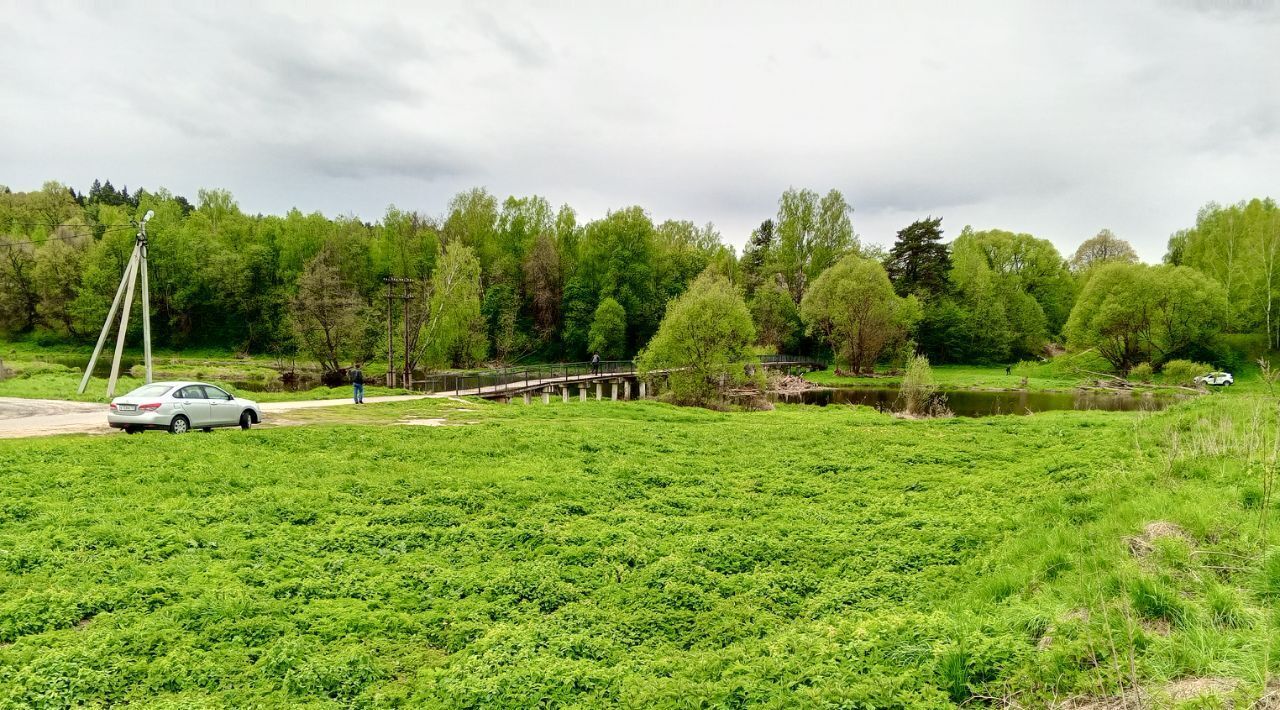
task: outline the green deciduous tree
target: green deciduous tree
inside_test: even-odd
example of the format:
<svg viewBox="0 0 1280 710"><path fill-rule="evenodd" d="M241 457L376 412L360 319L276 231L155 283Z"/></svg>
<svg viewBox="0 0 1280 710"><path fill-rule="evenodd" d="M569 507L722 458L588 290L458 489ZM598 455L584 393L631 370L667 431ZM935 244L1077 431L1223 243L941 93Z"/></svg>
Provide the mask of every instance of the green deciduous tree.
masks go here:
<svg viewBox="0 0 1280 710"><path fill-rule="evenodd" d="M560 252L553 234L541 234L536 238L523 266L524 285L538 337L546 343L555 337L559 324L563 294L563 273Z"/></svg>
<svg viewBox="0 0 1280 710"><path fill-rule="evenodd" d="M1223 285L1228 295L1228 331L1264 333L1271 347L1280 347L1280 310L1275 303L1280 292L1280 210L1274 200L1254 200L1224 207L1211 202L1199 211L1195 227L1176 234L1170 241L1169 261L1191 267L1215 279Z"/></svg>
<svg viewBox="0 0 1280 710"><path fill-rule="evenodd" d="M471 248L460 242L447 243L438 259L425 299L427 305L417 337L411 344L411 349L417 353L416 361L431 367L471 366L483 360L487 353L486 324L481 311L481 270L480 263Z"/></svg>
<svg viewBox="0 0 1280 710"><path fill-rule="evenodd" d="M625 310L627 341L622 344L622 353L633 352L639 344L646 342L655 330L662 305L657 296L655 279L656 231L648 215L639 206L609 212L604 218L592 222L584 227L579 244L575 277L594 297L596 303L605 298L613 298Z"/></svg>
<svg viewBox="0 0 1280 710"><path fill-rule="evenodd" d="M812 282L846 253L858 249L850 218L852 209L839 191L833 189L820 198L816 191L787 189L779 200L777 219L775 223L778 241L773 262L773 270L782 275L795 302L799 303Z"/></svg>
<svg viewBox="0 0 1280 710"><path fill-rule="evenodd" d="M588 349L593 353L599 354L603 360L616 360L622 358L626 350L627 316L624 307L611 297L605 297L595 310L588 336Z"/></svg>
<svg viewBox="0 0 1280 710"><path fill-rule="evenodd" d="M1188 267L1166 265L1154 266L1118 262L1100 266L1084 287L1070 317L1066 330L1069 345L1075 349L1094 348L1120 372L1126 373L1137 363L1150 362L1157 365L1176 358L1189 356L1206 347L1222 328L1226 311L1226 293L1220 284Z"/></svg>
<svg viewBox="0 0 1280 710"><path fill-rule="evenodd" d="M25 240L0 237L0 330L15 332L29 331L36 325L38 318L39 297L35 280L36 266L35 248Z"/></svg>
<svg viewBox="0 0 1280 710"><path fill-rule="evenodd" d="M1092 268L1103 264L1117 261L1127 263L1138 263L1137 253L1128 242L1117 237L1108 229L1101 229L1097 235L1084 241L1077 249L1071 258L1070 265L1071 269L1078 274L1087 272Z"/></svg>
<svg viewBox="0 0 1280 710"><path fill-rule="evenodd" d="M1027 235L998 230L975 231L967 226L952 244L952 281L956 289L957 301L964 315L965 338L972 346L962 359L976 361L1005 361L1037 353L1048 339L1057 336L1070 312L1074 300L1076 285L1061 256L1050 242Z"/></svg>
<svg viewBox="0 0 1280 710"><path fill-rule="evenodd" d="M497 284L486 289L481 306L481 312L487 324L489 338L493 348L493 355L498 364L506 364L526 353L530 344L529 330L520 318L520 303L518 294L512 287L505 284Z"/></svg>
<svg viewBox="0 0 1280 710"><path fill-rule="evenodd" d="M830 345L838 360L856 374L870 370L886 347L905 338L920 316L919 304L914 296L898 297L883 267L877 262L855 255L848 255L820 275L801 302L801 314L810 333L820 336Z"/></svg>
<svg viewBox="0 0 1280 710"><path fill-rule="evenodd" d="M802 327L799 310L786 289L775 281L765 283L756 288L748 306L755 326L757 344L771 348L777 353L794 352Z"/></svg>
<svg viewBox="0 0 1280 710"><path fill-rule="evenodd" d="M642 375L656 371L667 371L672 394L679 402L706 405L721 400L725 388L740 382L747 377L746 364L754 359L749 348L755 336L751 317L740 293L727 279L709 272L697 278L683 294L671 302L655 336L637 358L638 368Z"/></svg>
<svg viewBox="0 0 1280 710"><path fill-rule="evenodd" d="M367 325L368 309L353 286L343 281L339 269L329 262L334 258L329 254L321 253L308 263L298 281L298 290L291 302L290 314L292 327L298 342L306 352L315 358L325 372L336 372L344 369L343 363L368 359L373 353Z"/></svg>
<svg viewBox="0 0 1280 710"><path fill-rule="evenodd" d="M75 317L73 307L79 288L82 263L90 237L76 237L71 231L63 229L37 251L33 277L39 298L39 311L41 319L47 324L60 328L66 333L74 337L80 334L80 325Z"/></svg>

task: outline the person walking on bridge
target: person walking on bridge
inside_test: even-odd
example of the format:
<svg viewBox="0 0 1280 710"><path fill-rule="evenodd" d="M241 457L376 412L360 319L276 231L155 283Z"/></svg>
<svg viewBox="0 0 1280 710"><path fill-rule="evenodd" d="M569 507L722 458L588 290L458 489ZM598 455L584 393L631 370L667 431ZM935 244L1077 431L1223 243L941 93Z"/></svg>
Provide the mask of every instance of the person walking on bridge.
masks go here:
<svg viewBox="0 0 1280 710"><path fill-rule="evenodd" d="M601 368L600 362L601 363L600 357L598 352L593 353L591 360L591 370L593 375L599 375Z"/></svg>
<svg viewBox="0 0 1280 710"><path fill-rule="evenodd" d="M353 388L354 404L364 404L364 377L360 363L356 363L349 372Z"/></svg>

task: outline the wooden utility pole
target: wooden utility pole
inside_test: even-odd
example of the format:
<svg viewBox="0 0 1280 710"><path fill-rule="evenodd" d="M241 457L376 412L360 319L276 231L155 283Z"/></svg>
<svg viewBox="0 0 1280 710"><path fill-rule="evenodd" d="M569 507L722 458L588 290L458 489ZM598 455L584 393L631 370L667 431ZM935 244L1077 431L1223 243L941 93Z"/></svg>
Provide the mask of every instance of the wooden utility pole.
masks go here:
<svg viewBox="0 0 1280 710"><path fill-rule="evenodd" d="M387 319L388 341L388 365L386 375L386 387L393 388L395 384L394 367L393 311L393 283L390 277L382 279L387 286Z"/></svg>
<svg viewBox="0 0 1280 710"><path fill-rule="evenodd" d="M410 291L410 285L413 280L405 278L400 281L404 284L404 292L402 296L404 307L404 366L403 385L405 389L412 389L412 374L410 358L410 339L409 335L410 321L410 302L413 298Z"/></svg>
<svg viewBox="0 0 1280 710"><path fill-rule="evenodd" d="M397 277L386 277L382 280L387 284L388 314L388 365L387 382L389 387L395 387L394 364L394 352L393 301L398 298L404 301L404 367L401 379L402 386L407 389L411 387L412 377L410 369L409 312L409 302L412 298L409 285L413 279ZM397 283L404 284L403 293L399 294L394 293L394 287Z"/></svg>

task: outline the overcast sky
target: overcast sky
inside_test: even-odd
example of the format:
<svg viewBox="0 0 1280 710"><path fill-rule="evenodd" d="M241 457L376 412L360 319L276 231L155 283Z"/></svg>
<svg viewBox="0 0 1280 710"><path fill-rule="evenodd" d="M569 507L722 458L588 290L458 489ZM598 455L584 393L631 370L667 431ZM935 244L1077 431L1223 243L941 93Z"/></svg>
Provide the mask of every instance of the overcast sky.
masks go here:
<svg viewBox="0 0 1280 710"><path fill-rule="evenodd" d="M714 222L729 243L740 245L788 186L841 190L854 208L853 225L865 241L889 244L897 230L920 216L941 215L949 239L965 225L1023 231L1051 239L1066 253L1104 226L1132 242L1146 260L1159 260L1170 232L1191 224L1201 204L1280 195L1280 0L1188 0L1180 2L793 2L323 3L319 2L81 3L0 0L0 184L27 191L52 178L84 189L97 176L132 187L165 187L194 199L198 187L228 188L248 212L282 213L292 207L378 219L389 204L439 215L456 191L481 184L500 196L539 194L593 219L610 209L639 203L655 217Z"/></svg>

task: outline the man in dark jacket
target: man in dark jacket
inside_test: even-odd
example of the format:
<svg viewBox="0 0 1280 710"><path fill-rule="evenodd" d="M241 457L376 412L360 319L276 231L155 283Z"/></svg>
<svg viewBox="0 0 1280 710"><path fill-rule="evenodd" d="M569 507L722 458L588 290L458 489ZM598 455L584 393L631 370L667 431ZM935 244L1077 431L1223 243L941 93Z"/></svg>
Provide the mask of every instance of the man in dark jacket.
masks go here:
<svg viewBox="0 0 1280 710"><path fill-rule="evenodd" d="M598 353L594 353L591 360L591 369L593 375L600 375L600 357Z"/></svg>
<svg viewBox="0 0 1280 710"><path fill-rule="evenodd" d="M363 404L364 384L364 376L360 364L357 362L349 372L353 387L353 392L355 404Z"/></svg>

